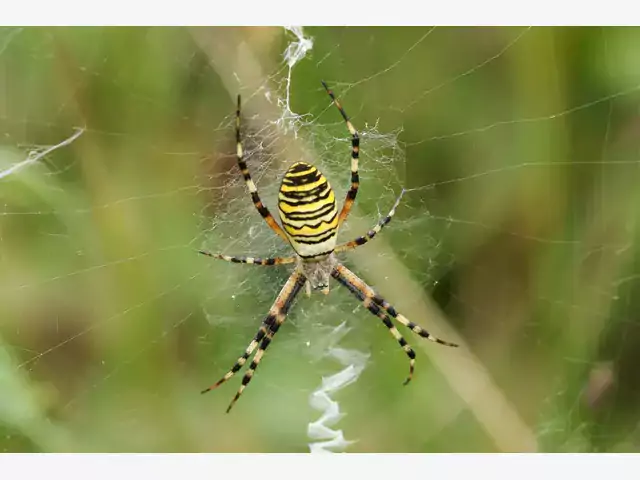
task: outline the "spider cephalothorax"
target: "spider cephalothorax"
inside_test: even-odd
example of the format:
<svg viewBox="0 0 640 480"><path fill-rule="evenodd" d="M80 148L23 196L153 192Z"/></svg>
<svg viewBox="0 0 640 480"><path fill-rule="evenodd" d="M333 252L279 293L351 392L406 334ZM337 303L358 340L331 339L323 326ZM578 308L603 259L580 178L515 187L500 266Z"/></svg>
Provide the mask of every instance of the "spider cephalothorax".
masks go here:
<svg viewBox="0 0 640 480"><path fill-rule="evenodd" d="M334 253L332 253L313 260L299 259L297 265L298 270L307 278L307 294L310 295L310 289L320 290L325 294L329 294L329 281L336 266L339 262Z"/></svg>
<svg viewBox="0 0 640 480"><path fill-rule="evenodd" d="M231 409L253 377L254 373L264 354L285 318L294 300L305 284L309 294L311 288L328 293L330 276L335 279L361 301L368 310L379 318L395 338L410 359L410 372L405 384L411 380L414 370L415 354L392 322L392 318L422 337L447 346L458 346L437 338L406 318L355 274L339 262L335 254L355 248L368 242L391 220L402 197L401 193L388 215L364 235L336 247L338 229L347 217L355 200L359 186L358 166L359 150L359 136L333 92L322 82L325 88L344 119L352 138L351 161L351 184L342 208L338 214L335 194L324 175L313 165L303 162L294 163L284 175L278 195L278 207L283 227L279 225L262 201L244 160L240 129L240 95L237 102L236 121L237 161L256 209L275 233L292 246L296 255L292 257L263 258L231 256L201 251L205 255L231 262L261 265L276 265L296 263L296 267L282 289L253 339L231 369L217 382L202 392L208 392L225 382L243 367L253 352L257 350L239 389L226 411Z"/></svg>

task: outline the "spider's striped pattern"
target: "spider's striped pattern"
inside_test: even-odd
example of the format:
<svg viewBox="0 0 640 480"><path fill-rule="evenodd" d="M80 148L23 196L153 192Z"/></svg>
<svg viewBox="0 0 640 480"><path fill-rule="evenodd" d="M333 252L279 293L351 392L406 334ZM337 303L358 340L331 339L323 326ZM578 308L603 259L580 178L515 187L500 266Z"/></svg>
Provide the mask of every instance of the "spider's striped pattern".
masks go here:
<svg viewBox="0 0 640 480"><path fill-rule="evenodd" d="M331 252L335 247L339 219L334 192L324 175L311 165L303 162L298 162L291 166L283 178L278 198L278 205L281 221L293 247L300 257L310 259Z"/></svg>
<svg viewBox="0 0 640 480"><path fill-rule="evenodd" d="M440 344L453 347L458 345L437 338L405 317L354 273L339 262L335 254L353 249L370 241L390 222L401 199L403 191L396 201L388 215L364 235L343 244L336 245L339 227L347 218L357 195L359 184L358 166L359 154L359 136L340 103L326 84L321 82L344 119L351 136L351 184L342 208L338 211L335 194L325 176L313 165L303 162L294 163L283 176L278 196L278 207L282 228L262 202L244 159L240 129L240 95L237 102L236 122L237 162L255 207L274 232L291 245L296 255L288 257L263 258L225 255L201 251L204 255L230 262L269 266L296 263L295 269L283 287L255 336L230 370L217 382L203 391L205 393L223 384L244 366L254 352L256 352L242 380L240 387L226 411L229 412L253 377L258 366L273 338L283 323L293 302L304 286L310 296L312 288L328 294L330 276L348 289L371 313L379 318L398 342L409 358L409 375L403 384L410 382L414 372L415 353L394 325L392 318L420 336Z"/></svg>

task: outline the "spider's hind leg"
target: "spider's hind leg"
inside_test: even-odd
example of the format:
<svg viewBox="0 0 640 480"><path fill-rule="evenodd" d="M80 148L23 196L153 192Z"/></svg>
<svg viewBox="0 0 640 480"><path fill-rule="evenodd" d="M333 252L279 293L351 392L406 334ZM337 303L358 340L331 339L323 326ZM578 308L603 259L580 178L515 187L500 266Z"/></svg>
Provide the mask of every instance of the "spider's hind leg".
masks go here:
<svg viewBox="0 0 640 480"><path fill-rule="evenodd" d="M244 152L241 131L241 98L239 94L237 98L236 121L236 155L238 167L242 175L254 205L256 209L271 229L286 242L288 242L287 236L261 199L257 188L251 177L248 167L244 158Z"/></svg>
<svg viewBox="0 0 640 480"><path fill-rule="evenodd" d="M360 141L358 133L343 108L340 102L335 96L333 92L323 80L322 84L343 118L352 137L351 141L352 145L351 154L351 184L344 202L343 207L339 215L338 225L341 225L347 218L357 195L359 186L359 176L358 169L359 153L360 149L359 144Z"/></svg>

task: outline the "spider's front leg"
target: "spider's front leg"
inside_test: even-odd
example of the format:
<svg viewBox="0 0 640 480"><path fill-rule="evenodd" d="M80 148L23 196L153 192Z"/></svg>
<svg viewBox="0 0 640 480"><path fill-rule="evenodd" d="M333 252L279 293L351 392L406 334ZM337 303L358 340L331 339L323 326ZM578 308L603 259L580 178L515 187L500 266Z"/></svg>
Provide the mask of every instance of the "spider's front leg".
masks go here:
<svg viewBox="0 0 640 480"><path fill-rule="evenodd" d="M305 276L300 272L296 270L288 279L275 301L254 338L246 349L244 354L239 358L234 365L220 380L210 387L201 392L205 393L216 388L228 380L244 365L257 346L258 349L247 371L244 376L240 387L227 409L227 414L240 397L242 393L253 377L254 373L273 338L284 321L289 310L293 302L306 281Z"/></svg>
<svg viewBox="0 0 640 480"><path fill-rule="evenodd" d="M415 363L415 353L393 324L389 316L394 318L403 325L409 328L418 335L431 341L447 346L454 347L459 347L455 343L444 341L432 335L426 330L411 321L396 311L394 307L381 297L361 279L354 273L339 263L333 270L332 275L340 284L344 286L355 296L362 301L364 306L372 313L380 318L396 339L407 355L410 360L410 372L408 377L404 383L405 385L410 382L413 376Z"/></svg>

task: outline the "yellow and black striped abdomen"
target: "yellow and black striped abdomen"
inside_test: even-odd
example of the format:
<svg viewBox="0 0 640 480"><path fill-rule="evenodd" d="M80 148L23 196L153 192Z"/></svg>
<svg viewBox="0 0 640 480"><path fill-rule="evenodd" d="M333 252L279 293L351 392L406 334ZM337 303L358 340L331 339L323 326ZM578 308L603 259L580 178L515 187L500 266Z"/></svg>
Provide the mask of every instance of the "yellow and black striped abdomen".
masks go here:
<svg viewBox="0 0 640 480"><path fill-rule="evenodd" d="M288 169L284 176L280 187L278 204L281 221L295 251L302 257L309 258L332 252L335 247L338 225L338 213L334 192L326 178L318 169L311 165L303 162L297 162Z"/></svg>

